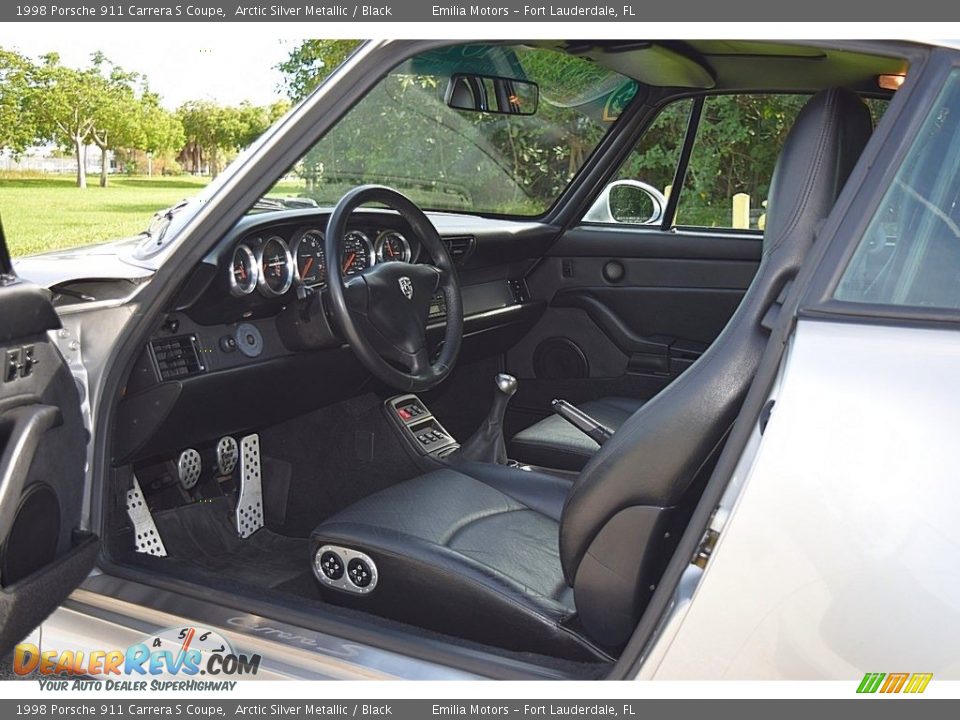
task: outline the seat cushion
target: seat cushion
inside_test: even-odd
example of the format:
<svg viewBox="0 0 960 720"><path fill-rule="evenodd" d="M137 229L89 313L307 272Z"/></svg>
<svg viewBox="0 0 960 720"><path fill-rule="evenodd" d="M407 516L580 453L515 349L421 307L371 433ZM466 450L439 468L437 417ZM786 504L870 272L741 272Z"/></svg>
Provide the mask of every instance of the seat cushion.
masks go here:
<svg viewBox="0 0 960 720"><path fill-rule="evenodd" d="M509 445L509 457L527 464L548 468L579 471L599 448L598 444L561 417L555 413L516 434ZM578 404L577 407L612 430L616 430L637 410L645 403L641 400L621 397L610 397Z"/></svg>
<svg viewBox="0 0 960 720"><path fill-rule="evenodd" d="M575 613L572 588L564 581L559 555L559 515L570 483L564 479L505 466L472 463L435 471L371 495L321 523L313 532L314 550L328 543L367 553L377 566L378 577L376 589L367 595L348 593L320 584L325 600L433 630L510 649L565 656L577 659L597 659L597 651L562 623Z"/></svg>

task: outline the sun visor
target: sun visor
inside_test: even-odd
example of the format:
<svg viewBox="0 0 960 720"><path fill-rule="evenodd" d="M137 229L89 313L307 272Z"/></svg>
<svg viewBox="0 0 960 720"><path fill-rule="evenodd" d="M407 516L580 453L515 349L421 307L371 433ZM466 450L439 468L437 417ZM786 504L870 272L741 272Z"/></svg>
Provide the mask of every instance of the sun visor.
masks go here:
<svg viewBox="0 0 960 720"><path fill-rule="evenodd" d="M663 46L652 43L627 47L613 45L592 48L579 54L589 57L602 66L652 86L663 87L676 87L696 89L713 89L716 85L715 78L707 67L695 59Z"/></svg>

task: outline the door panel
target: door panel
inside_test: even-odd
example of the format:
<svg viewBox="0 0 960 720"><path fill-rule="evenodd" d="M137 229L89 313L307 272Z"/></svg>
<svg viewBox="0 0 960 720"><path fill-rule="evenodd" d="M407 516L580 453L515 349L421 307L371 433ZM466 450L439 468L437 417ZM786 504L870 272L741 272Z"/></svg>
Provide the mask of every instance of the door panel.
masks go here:
<svg viewBox="0 0 960 720"><path fill-rule="evenodd" d="M0 359L3 363L0 384L0 656L5 654L39 624L91 572L99 549L96 537L78 531L85 478L86 440L78 388L60 353L46 333L61 326L45 291L13 278L4 252L0 252ZM0 232L0 250L4 241Z"/></svg>
<svg viewBox="0 0 960 720"><path fill-rule="evenodd" d="M560 238L540 264L526 277L532 298L545 300L549 307L533 330L508 353L507 366L522 382L512 405L508 430L512 433L549 413L550 401L557 396L578 403L614 394L648 400L691 365L722 330L739 303L759 265L762 241L760 235L672 231L592 225L571 229Z"/></svg>

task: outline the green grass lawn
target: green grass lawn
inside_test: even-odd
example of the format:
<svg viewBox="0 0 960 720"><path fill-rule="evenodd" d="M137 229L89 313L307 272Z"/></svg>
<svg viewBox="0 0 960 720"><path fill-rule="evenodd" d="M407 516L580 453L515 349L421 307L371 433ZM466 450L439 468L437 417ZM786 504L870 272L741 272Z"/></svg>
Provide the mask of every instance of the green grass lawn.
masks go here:
<svg viewBox="0 0 960 720"><path fill-rule="evenodd" d="M145 229L154 213L197 193L210 179L188 176L166 177L141 177L111 176L108 188L98 187L98 177L88 178L89 187L84 190L76 188L73 176L0 174L0 214L10 251L14 257L103 242L133 235Z"/></svg>

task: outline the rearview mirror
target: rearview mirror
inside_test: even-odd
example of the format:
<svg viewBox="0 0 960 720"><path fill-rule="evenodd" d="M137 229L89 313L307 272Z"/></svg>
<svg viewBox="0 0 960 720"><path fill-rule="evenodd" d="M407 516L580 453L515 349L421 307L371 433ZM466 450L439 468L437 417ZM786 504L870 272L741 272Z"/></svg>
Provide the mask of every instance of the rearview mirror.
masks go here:
<svg viewBox="0 0 960 720"><path fill-rule="evenodd" d="M603 191L583 218L584 222L636 224L646 225L657 224L662 221L667 202L666 197L655 187L637 180L625 179L612 182Z"/></svg>
<svg viewBox="0 0 960 720"><path fill-rule="evenodd" d="M538 86L533 82L500 77L466 74L455 74L450 79L445 95L445 103L451 108L468 111L518 115L533 115L537 108L539 92Z"/></svg>

